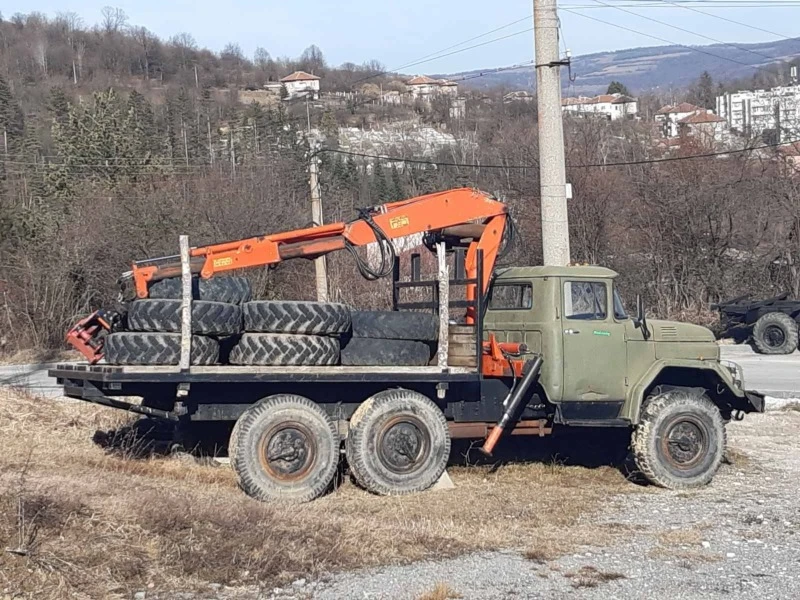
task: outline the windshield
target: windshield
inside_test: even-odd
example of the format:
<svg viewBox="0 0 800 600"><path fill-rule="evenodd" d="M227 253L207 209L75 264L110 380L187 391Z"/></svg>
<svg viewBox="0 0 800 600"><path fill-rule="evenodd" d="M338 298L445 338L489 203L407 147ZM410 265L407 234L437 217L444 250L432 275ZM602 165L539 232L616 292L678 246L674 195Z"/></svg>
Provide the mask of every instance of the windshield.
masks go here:
<svg viewBox="0 0 800 600"><path fill-rule="evenodd" d="M613 293L614 315L617 320L624 320L628 318L627 314L624 307L624 304L616 286L614 286Z"/></svg>

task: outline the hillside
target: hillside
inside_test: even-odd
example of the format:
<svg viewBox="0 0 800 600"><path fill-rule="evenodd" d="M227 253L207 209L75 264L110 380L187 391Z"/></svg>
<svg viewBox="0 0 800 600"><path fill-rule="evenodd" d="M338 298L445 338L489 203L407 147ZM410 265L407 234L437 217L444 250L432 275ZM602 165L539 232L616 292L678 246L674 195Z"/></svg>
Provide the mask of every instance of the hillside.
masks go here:
<svg viewBox="0 0 800 600"><path fill-rule="evenodd" d="M571 94L590 94L604 91L611 80L620 80L630 89L637 92L653 90L685 87L695 80L704 71L711 73L716 81L728 81L750 78L756 70L748 65L759 68L800 57L800 38L765 43L728 45L719 44L696 47L700 52L681 46L662 46L637 48L578 56L572 58L572 71L576 78L570 89ZM464 85L484 89L499 86L517 89L534 88L535 77L531 66L518 69L499 72L469 79ZM480 70L446 75L451 78L476 76ZM567 71L563 70L564 87L568 87ZM774 57L773 61L757 56Z"/></svg>

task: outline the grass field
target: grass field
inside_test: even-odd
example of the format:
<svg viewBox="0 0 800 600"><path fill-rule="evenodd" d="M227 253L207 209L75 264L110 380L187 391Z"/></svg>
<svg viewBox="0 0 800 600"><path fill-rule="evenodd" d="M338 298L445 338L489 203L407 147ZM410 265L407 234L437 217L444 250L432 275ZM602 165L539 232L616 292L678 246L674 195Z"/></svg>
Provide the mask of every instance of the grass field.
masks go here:
<svg viewBox="0 0 800 600"><path fill-rule="evenodd" d="M126 413L89 405L31 398L8 388L0 388L0 596L37 598L126 597L139 590L208 590L209 583L270 588L300 577L313 577L340 570L448 556L475 550L514 548L529 552L532 558L552 558L586 544L599 544L625 532L623 526L597 526L591 516L610 496L632 487L614 468L564 467L553 463L451 468L456 489L404 497L376 497L356 487L345 478L337 489L320 500L302 506L264 505L250 499L236 488L230 468L185 456L171 457L145 453L135 439L111 452L92 441L96 431L116 430L132 420Z"/></svg>

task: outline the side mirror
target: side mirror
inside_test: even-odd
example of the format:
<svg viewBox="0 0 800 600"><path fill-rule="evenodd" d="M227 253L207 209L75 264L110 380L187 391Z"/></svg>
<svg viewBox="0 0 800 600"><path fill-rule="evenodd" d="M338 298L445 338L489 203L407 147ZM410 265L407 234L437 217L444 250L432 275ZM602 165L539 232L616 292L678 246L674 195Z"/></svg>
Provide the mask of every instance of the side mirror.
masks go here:
<svg viewBox="0 0 800 600"><path fill-rule="evenodd" d="M646 320L646 314L641 296L642 295L637 295L636 302L636 307L637 315L634 320L634 324L636 328L641 328L645 340L649 339L650 335Z"/></svg>

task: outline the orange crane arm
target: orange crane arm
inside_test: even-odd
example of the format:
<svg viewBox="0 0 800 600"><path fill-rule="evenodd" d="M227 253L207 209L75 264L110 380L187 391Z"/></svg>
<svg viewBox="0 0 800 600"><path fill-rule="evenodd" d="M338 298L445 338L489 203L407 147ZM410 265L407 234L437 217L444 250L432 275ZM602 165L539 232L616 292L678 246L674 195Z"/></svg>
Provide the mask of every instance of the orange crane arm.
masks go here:
<svg viewBox="0 0 800 600"><path fill-rule="evenodd" d="M468 279L476 277L478 250L483 250L483 290L487 289L506 226L507 206L484 192L468 188L460 188L389 203L370 209L369 214L373 222L390 240L418 233L437 232L461 238L472 238L467 253L465 265ZM291 258L313 258L350 246L363 246L378 241L374 230L364 218L352 221L336 223L194 248L190 252L191 271L205 278L230 270L275 264ZM136 262L131 270L136 293L139 298L148 297L148 283L180 275L181 271L179 257L173 256ZM474 299L475 290L468 290L468 295Z"/></svg>

